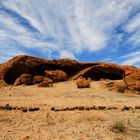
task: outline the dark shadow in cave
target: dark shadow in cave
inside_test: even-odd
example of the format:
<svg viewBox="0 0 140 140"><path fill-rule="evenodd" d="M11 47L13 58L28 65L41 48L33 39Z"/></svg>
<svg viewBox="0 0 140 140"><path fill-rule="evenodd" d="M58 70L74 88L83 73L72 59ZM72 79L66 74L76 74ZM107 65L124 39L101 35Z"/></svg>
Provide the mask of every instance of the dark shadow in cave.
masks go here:
<svg viewBox="0 0 140 140"><path fill-rule="evenodd" d="M91 79L97 81L101 79L106 79L115 80L119 80L123 79L124 75L124 72L122 71L115 72L117 71L112 71L109 73L110 72L106 72L106 70L101 70L103 71L97 70L94 70L90 71L86 73L85 74L83 77L88 78L90 77Z"/></svg>
<svg viewBox="0 0 140 140"><path fill-rule="evenodd" d="M25 73L29 73L30 69L27 65L23 64L13 64L13 65L7 72L4 77L4 79L7 84L13 84L17 78L21 75Z"/></svg>

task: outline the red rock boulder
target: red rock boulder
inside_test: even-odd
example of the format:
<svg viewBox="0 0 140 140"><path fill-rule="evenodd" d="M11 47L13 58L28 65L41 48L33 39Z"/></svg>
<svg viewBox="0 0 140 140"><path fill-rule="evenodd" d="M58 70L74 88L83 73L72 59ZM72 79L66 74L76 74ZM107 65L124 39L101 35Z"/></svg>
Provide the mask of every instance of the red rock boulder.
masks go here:
<svg viewBox="0 0 140 140"><path fill-rule="evenodd" d="M90 84L89 80L84 79L86 78L80 77L76 80L77 89L78 88L90 88Z"/></svg>
<svg viewBox="0 0 140 140"><path fill-rule="evenodd" d="M27 85L31 85L32 83L32 75L30 74L22 74L20 77L15 80L14 84L15 86L23 84Z"/></svg>
<svg viewBox="0 0 140 140"><path fill-rule="evenodd" d="M51 85L46 81L41 82L38 86L41 87L49 87Z"/></svg>
<svg viewBox="0 0 140 140"><path fill-rule="evenodd" d="M125 67L126 74L125 75L124 80L128 89L131 90L136 90L140 91L140 69L135 67L128 67L127 65L127 68Z"/></svg>
<svg viewBox="0 0 140 140"><path fill-rule="evenodd" d="M67 75L64 71L60 70L49 70L51 71L46 70L45 72L45 76L51 79L55 82L59 82L68 80L68 76Z"/></svg>
<svg viewBox="0 0 140 140"><path fill-rule="evenodd" d="M33 80L33 84L38 84L42 82L43 82L44 76L34 76Z"/></svg>
<svg viewBox="0 0 140 140"><path fill-rule="evenodd" d="M49 84L53 84L54 83L53 80L47 77L46 76L43 80L44 82L48 82Z"/></svg>
<svg viewBox="0 0 140 140"><path fill-rule="evenodd" d="M23 84L21 82L21 78L20 77L16 79L14 83L14 86L17 86Z"/></svg>

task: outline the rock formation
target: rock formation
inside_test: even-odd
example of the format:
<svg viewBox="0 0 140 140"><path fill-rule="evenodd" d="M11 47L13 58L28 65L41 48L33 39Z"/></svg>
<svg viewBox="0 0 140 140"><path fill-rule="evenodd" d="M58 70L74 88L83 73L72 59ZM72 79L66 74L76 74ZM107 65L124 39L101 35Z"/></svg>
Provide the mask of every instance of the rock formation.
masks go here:
<svg viewBox="0 0 140 140"><path fill-rule="evenodd" d="M76 84L78 88L89 88L90 86L90 82L91 81L87 80L81 76L76 80Z"/></svg>
<svg viewBox="0 0 140 140"><path fill-rule="evenodd" d="M123 66L123 67L125 71L125 75L124 80L128 89L131 90L136 90L140 91L140 69L137 68L132 66Z"/></svg>
<svg viewBox="0 0 140 140"><path fill-rule="evenodd" d="M60 70L55 70L51 71L53 70L50 71L46 70L45 72L45 76L50 78L51 79L55 82L67 81L68 80L68 76L67 75L64 71Z"/></svg>
<svg viewBox="0 0 140 140"><path fill-rule="evenodd" d="M102 63L104 62L96 63L82 63L75 60L68 59L52 60L34 57L32 56L21 55L13 58L5 63L1 64L0 65L0 87L13 84L16 85L24 84L28 85L33 84L45 84L49 83L45 78L45 77L50 78L51 83L52 82L57 82L64 81L72 79L77 79L81 76L85 78L86 79L90 78L93 80L107 79L114 80L124 80L127 89L134 90L139 90L140 92L140 69L132 66L119 66L115 64L109 63Z"/></svg>

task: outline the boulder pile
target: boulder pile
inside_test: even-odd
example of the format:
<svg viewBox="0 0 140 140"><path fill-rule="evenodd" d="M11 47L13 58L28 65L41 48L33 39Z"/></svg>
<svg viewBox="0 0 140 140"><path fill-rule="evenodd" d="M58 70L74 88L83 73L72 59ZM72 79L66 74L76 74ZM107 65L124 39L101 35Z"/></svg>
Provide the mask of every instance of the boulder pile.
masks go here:
<svg viewBox="0 0 140 140"><path fill-rule="evenodd" d="M135 67L131 66L121 66L111 63L106 63L102 62L96 63L84 63L69 59L51 60L24 55L19 55L6 62L7 63L0 64L0 87L8 85L15 85L15 86L23 84L28 85L38 84L41 87L45 87L52 86L52 84L56 82L60 82L74 79L75 80L76 80L77 87L80 88L90 87L90 83L89 78L92 80L97 81L102 79L119 80L123 80L123 84L121 83L116 83L116 85L120 91L121 92L123 92L123 89L126 88L129 90L135 90L140 91L140 68Z"/></svg>

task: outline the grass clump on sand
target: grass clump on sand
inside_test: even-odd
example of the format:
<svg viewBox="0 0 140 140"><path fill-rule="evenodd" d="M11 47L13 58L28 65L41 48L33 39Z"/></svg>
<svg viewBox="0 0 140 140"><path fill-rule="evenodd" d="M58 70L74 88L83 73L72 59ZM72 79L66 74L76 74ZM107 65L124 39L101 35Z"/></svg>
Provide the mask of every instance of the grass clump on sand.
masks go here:
<svg viewBox="0 0 140 140"><path fill-rule="evenodd" d="M123 122L119 120L120 121L117 121L113 124L112 129L116 132L125 132L126 131L126 127L124 123Z"/></svg>

